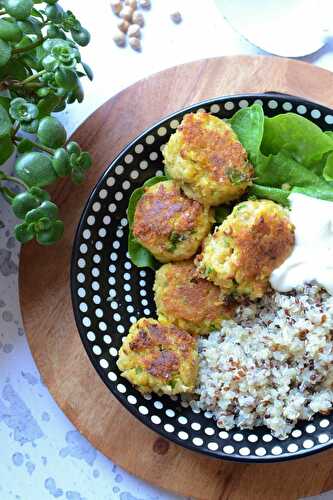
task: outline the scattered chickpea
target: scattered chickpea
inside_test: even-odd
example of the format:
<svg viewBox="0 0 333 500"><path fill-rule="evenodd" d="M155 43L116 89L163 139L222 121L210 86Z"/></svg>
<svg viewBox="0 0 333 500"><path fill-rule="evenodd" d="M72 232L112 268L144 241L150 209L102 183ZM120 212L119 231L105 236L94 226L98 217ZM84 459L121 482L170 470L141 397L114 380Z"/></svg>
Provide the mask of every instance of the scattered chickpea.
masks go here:
<svg viewBox="0 0 333 500"><path fill-rule="evenodd" d="M136 24L133 24L129 26L128 32L128 36L130 37L141 38L141 31L140 26Z"/></svg>
<svg viewBox="0 0 333 500"><path fill-rule="evenodd" d="M126 44L126 38L125 34L121 31L117 31L117 32L113 37L113 39L116 45L120 47L124 47Z"/></svg>
<svg viewBox="0 0 333 500"><path fill-rule="evenodd" d="M110 5L113 12L114 13L117 15L119 15L119 14L122 9L122 4L120 0L111 0Z"/></svg>
<svg viewBox="0 0 333 500"><path fill-rule="evenodd" d="M139 38L133 37L129 37L129 44L133 50L140 51L141 51L141 42Z"/></svg>
<svg viewBox="0 0 333 500"><path fill-rule="evenodd" d="M134 10L132 17L132 21L133 23L138 25L142 28L144 25L144 17L142 13L141 12L136 10L135 12Z"/></svg>
<svg viewBox="0 0 333 500"><path fill-rule="evenodd" d="M124 33L127 33L128 29L130 25L130 23L124 19L123 19L118 22L117 26L120 31Z"/></svg>
<svg viewBox="0 0 333 500"><path fill-rule="evenodd" d="M182 17L180 12L179 11L175 11L170 14L170 16L172 21L176 24L178 24L182 22Z"/></svg>
<svg viewBox="0 0 333 500"><path fill-rule="evenodd" d="M139 0L140 7L142 7L144 9L150 9L151 5L151 0Z"/></svg>
<svg viewBox="0 0 333 500"><path fill-rule="evenodd" d="M124 2L126 6L130 6L131 8L135 10L137 7L137 0L125 0L125 2Z"/></svg>
<svg viewBox="0 0 333 500"><path fill-rule="evenodd" d="M119 15L121 15L119 16L129 22L131 22L132 18L133 10L131 7L127 6L126 6L122 8Z"/></svg>

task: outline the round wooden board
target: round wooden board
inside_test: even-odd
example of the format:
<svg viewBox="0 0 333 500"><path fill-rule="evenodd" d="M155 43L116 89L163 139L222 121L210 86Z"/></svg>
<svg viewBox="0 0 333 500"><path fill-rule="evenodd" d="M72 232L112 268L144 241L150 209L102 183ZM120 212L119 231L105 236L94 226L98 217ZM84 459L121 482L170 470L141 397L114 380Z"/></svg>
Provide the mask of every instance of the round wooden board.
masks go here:
<svg viewBox="0 0 333 500"><path fill-rule="evenodd" d="M118 403L100 379L87 357L75 326L71 303L69 270L72 245L77 224L88 196L99 177L122 147L144 129L168 114L203 99L236 93L274 91L303 96L333 108L333 73L303 63L285 59L262 57L234 56L199 61L172 68L140 81L109 100L91 116L74 134L74 139L93 154L94 164L85 183L77 188L66 182L60 182L53 190L53 195L60 207L66 230L63 240L53 247L44 248L32 243L23 248L20 263L20 299L25 328L32 352L42 376L55 400L72 422L90 441L93 445L116 463L130 472L158 486L186 496L204 499L238 499L247 500L293 499L333 489L333 450L304 459L285 463L248 465L216 460L186 450L166 441L140 423Z"/></svg>

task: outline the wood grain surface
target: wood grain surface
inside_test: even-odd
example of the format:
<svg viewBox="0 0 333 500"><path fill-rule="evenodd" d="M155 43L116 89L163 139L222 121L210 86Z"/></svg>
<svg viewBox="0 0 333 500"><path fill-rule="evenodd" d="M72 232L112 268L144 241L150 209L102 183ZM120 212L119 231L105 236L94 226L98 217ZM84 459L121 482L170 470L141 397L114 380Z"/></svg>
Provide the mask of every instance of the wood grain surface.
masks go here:
<svg viewBox="0 0 333 500"><path fill-rule="evenodd" d="M90 117L74 134L74 139L92 153L94 164L85 183L77 188L64 181L57 184L52 193L60 207L66 230L63 240L53 247L43 248L32 242L22 249L20 265L20 298L24 324L31 349L44 381L58 404L73 423L90 441L94 446L119 465L153 484L180 494L202 499L254 500L293 499L333 489L333 450L304 459L284 463L249 465L216 460L188 451L161 438L130 415L115 399L100 379L88 359L77 332L71 306L69 273L72 244L77 224L88 195L101 174L121 148L146 127L168 114L203 99L236 93L274 91L303 96L333 108L333 74L305 63L284 59L264 57L234 56L199 61L172 68L140 81L109 100Z"/></svg>

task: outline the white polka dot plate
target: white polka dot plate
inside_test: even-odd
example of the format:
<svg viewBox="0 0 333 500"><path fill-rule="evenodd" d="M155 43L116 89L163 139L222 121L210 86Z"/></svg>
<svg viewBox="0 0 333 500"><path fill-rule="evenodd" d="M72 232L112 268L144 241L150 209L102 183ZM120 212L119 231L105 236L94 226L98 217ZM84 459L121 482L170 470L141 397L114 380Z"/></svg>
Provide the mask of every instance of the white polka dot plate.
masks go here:
<svg viewBox="0 0 333 500"><path fill-rule="evenodd" d="M129 198L133 190L140 186L150 177L163 174L162 154L163 146L177 127L185 113L203 109L221 118L230 118L236 110L260 100L267 116L292 111L307 117L325 130L332 129L333 112L327 108L296 97L272 93L260 95L255 94L232 96L205 101L173 114L144 132L125 148L109 166L98 182L85 206L78 228L73 247L71 278L72 301L76 322L82 341L92 363L107 387L126 408L143 423L163 436L182 446L219 458L239 461L262 462L285 460L301 457L331 447L333 443L333 416L318 415L310 422L302 422L293 431L290 437L282 441L273 437L267 428L259 427L252 430L241 430L236 428L228 432L218 428L210 413L193 411L189 405L176 397L149 395L143 396L120 375L116 363L123 336L127 334L131 324L141 317L150 317L156 315L152 289L154 274L151 269L139 269L132 265L127 254L128 226L126 212Z"/></svg>

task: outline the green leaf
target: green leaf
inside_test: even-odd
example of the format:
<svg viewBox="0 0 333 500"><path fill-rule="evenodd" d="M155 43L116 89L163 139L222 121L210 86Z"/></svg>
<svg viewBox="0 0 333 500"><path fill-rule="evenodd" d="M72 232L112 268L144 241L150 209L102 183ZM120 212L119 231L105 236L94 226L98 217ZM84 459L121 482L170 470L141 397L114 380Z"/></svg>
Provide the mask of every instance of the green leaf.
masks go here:
<svg viewBox="0 0 333 500"><path fill-rule="evenodd" d="M10 59L12 51L11 46L6 42L1 39L0 40L0 67L4 66L7 64Z"/></svg>
<svg viewBox="0 0 333 500"><path fill-rule="evenodd" d="M140 268L143 267L148 267L154 270L156 269L158 265L157 262L150 252L140 245L133 235L132 231L130 229L128 239L128 252L131 260L133 264Z"/></svg>
<svg viewBox="0 0 333 500"><path fill-rule="evenodd" d="M39 117L42 118L51 114L59 103L60 103L61 99L62 98L54 95L49 95L38 102L37 106L39 110Z"/></svg>
<svg viewBox="0 0 333 500"><path fill-rule="evenodd" d="M254 196L259 199L268 199L287 207L290 205L288 198L290 194L290 191L283 190L278 188L263 186L256 184L254 184L249 187L248 193L250 196Z"/></svg>
<svg viewBox="0 0 333 500"><path fill-rule="evenodd" d="M270 118L265 118L264 132L261 150L265 155L276 154L283 150L287 152L293 159L309 169L313 169L315 164L320 161L324 154L333 150L333 139L326 134L315 124L303 117L293 113L286 113Z"/></svg>
<svg viewBox="0 0 333 500"><path fill-rule="evenodd" d="M67 151L63 148L60 148L55 151L52 161L53 167L59 177L65 176L69 174L71 170L69 160L69 155Z"/></svg>
<svg viewBox="0 0 333 500"><path fill-rule="evenodd" d="M23 20L30 16L32 7L33 7L33 0L6 0L6 9L7 13L18 20Z"/></svg>
<svg viewBox="0 0 333 500"><path fill-rule="evenodd" d="M27 192L23 192L16 195L12 202L12 208L15 215L20 219L24 219L27 213L33 209L37 208L39 201L31 193Z"/></svg>
<svg viewBox="0 0 333 500"><path fill-rule="evenodd" d="M141 197L142 197L144 193L144 189L145 188L142 187L135 189L132 193L130 197L128 206L127 211L127 216L129 224L129 228L131 229L134 221L134 216L137 204Z"/></svg>
<svg viewBox="0 0 333 500"><path fill-rule="evenodd" d="M149 179L142 185L145 187L149 187L154 185L160 182L164 182L165 181L170 180L170 177L164 175L162 176L156 176Z"/></svg>
<svg viewBox="0 0 333 500"><path fill-rule="evenodd" d="M323 178L327 181L333 181L333 153L331 153L327 156L323 172Z"/></svg>
<svg viewBox="0 0 333 500"><path fill-rule="evenodd" d="M29 152L22 155L17 161L15 167L15 174L29 186L43 187L53 183L53 182L57 180L57 175L53 168L50 156L39 152Z"/></svg>
<svg viewBox="0 0 333 500"><path fill-rule="evenodd" d="M22 21L18 21L17 24L18 26L24 34L32 34L41 35L41 24L38 20L33 17L29 17L28 19Z"/></svg>
<svg viewBox="0 0 333 500"><path fill-rule="evenodd" d="M10 135L12 126L12 123L9 115L6 109L0 103L0 138Z"/></svg>
<svg viewBox="0 0 333 500"><path fill-rule="evenodd" d="M51 116L46 116L40 120L37 132L37 136L40 142L44 145L51 148L58 148L62 146L66 142L67 134L65 129L61 123L55 117Z"/></svg>
<svg viewBox="0 0 333 500"><path fill-rule="evenodd" d="M23 244L33 239L34 237L34 232L33 227L25 223L21 223L23 224L16 225L15 228L15 236L17 240Z"/></svg>
<svg viewBox="0 0 333 500"><path fill-rule="evenodd" d="M81 62L83 68L86 74L90 81L94 80L93 79L93 72L89 65L83 62Z"/></svg>
<svg viewBox="0 0 333 500"><path fill-rule="evenodd" d="M326 183L326 187L325 185L318 186L298 187L297 186L292 189L292 192L296 192L304 194L312 197L329 201L333 201L333 187Z"/></svg>
<svg viewBox="0 0 333 500"><path fill-rule="evenodd" d="M326 135L333 140L333 131L326 131L324 132L325 134Z"/></svg>
<svg viewBox="0 0 333 500"><path fill-rule="evenodd" d="M1 138L0 139L0 164L2 164L8 160L10 158L14 151L14 145L12 142L10 135L8 135Z"/></svg>
<svg viewBox="0 0 333 500"><path fill-rule="evenodd" d="M222 224L223 222L226 218L231 212L231 208L225 205L221 205L215 208L215 222L218 224Z"/></svg>
<svg viewBox="0 0 333 500"><path fill-rule="evenodd" d="M45 201L49 201L50 200L50 196L48 192L44 190L34 186L35 187L30 188L29 191L32 195L38 199L40 204Z"/></svg>
<svg viewBox="0 0 333 500"><path fill-rule="evenodd" d="M29 139L25 138L24 138L18 143L17 148L18 152L22 154L33 150L35 146L34 145Z"/></svg>
<svg viewBox="0 0 333 500"><path fill-rule="evenodd" d="M22 32L15 22L13 23L5 19L0 19L0 38L5 41L8 42L12 42L16 43L20 41L22 37Z"/></svg>
<svg viewBox="0 0 333 500"><path fill-rule="evenodd" d="M247 108L240 109L239 111L234 114L230 121L230 125L236 134L239 140L246 150L251 161L254 162L260 150L260 146L262 141L264 129L264 115L262 105L254 104Z"/></svg>
<svg viewBox="0 0 333 500"><path fill-rule="evenodd" d="M77 86L79 81L75 71L71 69L61 68L60 68L56 71L55 75L55 79L58 86L63 88L67 90L71 90L76 89Z"/></svg>
<svg viewBox="0 0 333 500"><path fill-rule="evenodd" d="M266 157L261 155L255 166L255 175L256 183L263 185L280 188L284 184L288 184L291 186L297 186L304 187L308 186L319 185L325 181L316 174L290 157L286 151L281 151L276 154Z"/></svg>
<svg viewBox="0 0 333 500"><path fill-rule="evenodd" d="M38 9L34 8L32 8L31 13L33 16L37 17L43 21L44 21L43 15L41 13Z"/></svg>
<svg viewBox="0 0 333 500"><path fill-rule="evenodd" d="M25 219L26 223L30 224L38 222L43 218L47 218L52 221L56 220L58 216L58 207L53 202L49 201L44 201L40 206L29 211L26 215Z"/></svg>
<svg viewBox="0 0 333 500"><path fill-rule="evenodd" d="M89 44L90 40L90 33L84 28L80 28L82 29L78 32L74 30L71 31L71 34L74 41L79 45L83 47L84 47Z"/></svg>
<svg viewBox="0 0 333 500"><path fill-rule="evenodd" d="M56 220L51 226L49 229L42 231L38 232L36 236L36 240L42 245L51 245L55 243L61 239L63 235L64 231L64 225L62 221L58 220Z"/></svg>
<svg viewBox="0 0 333 500"><path fill-rule="evenodd" d="M22 61L18 59L14 61L10 61L5 65L1 67L0 68L0 78L8 78L16 80L20 80L20 81L26 78L28 74L27 70L22 62Z"/></svg>
<svg viewBox="0 0 333 500"><path fill-rule="evenodd" d="M1 96L0 97L0 106L2 106L7 112L9 111L10 103L11 99L7 97Z"/></svg>

